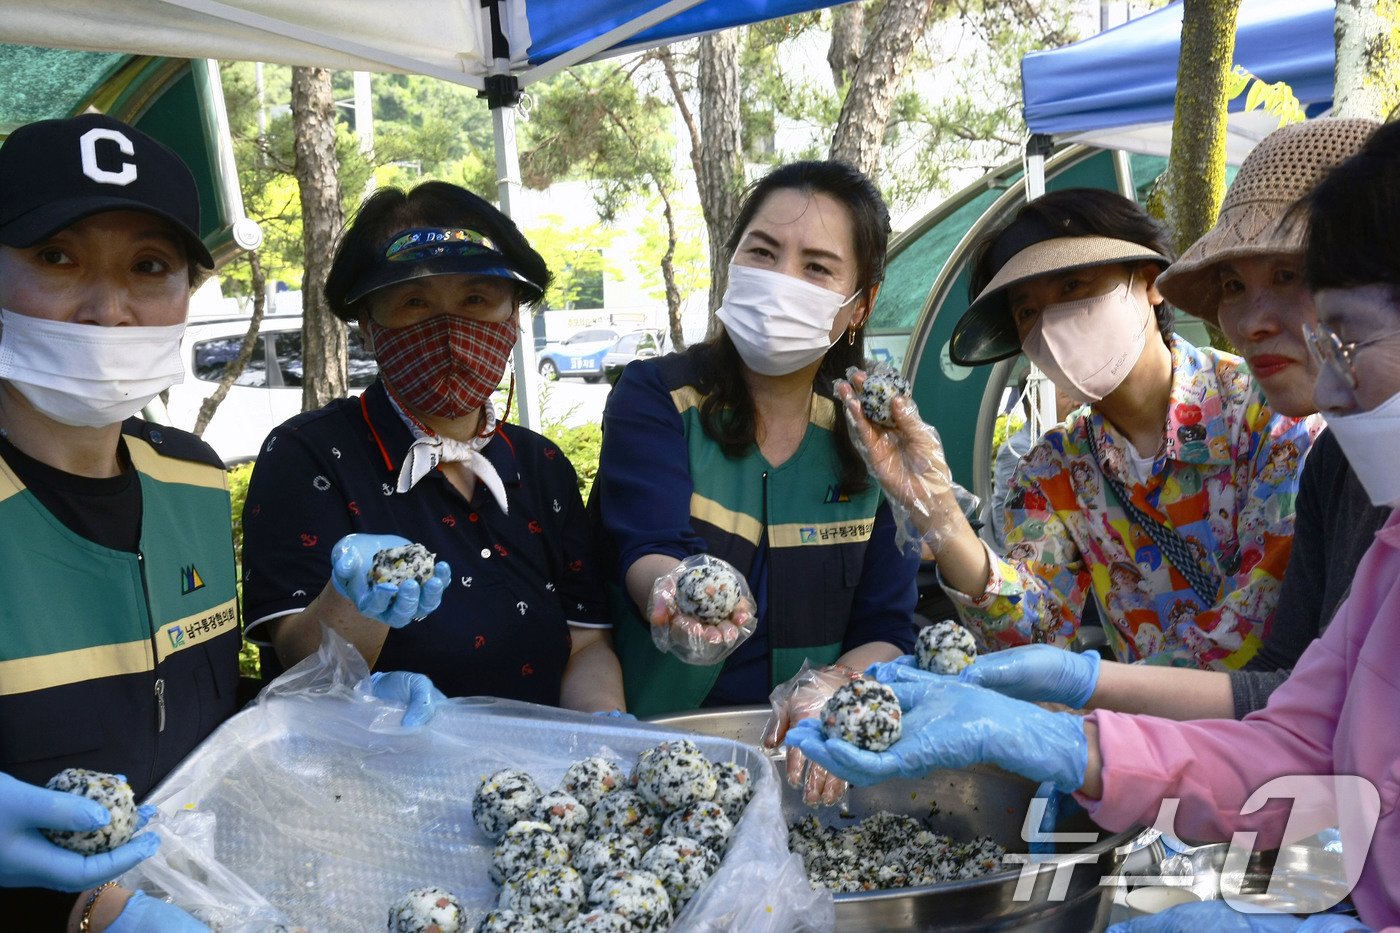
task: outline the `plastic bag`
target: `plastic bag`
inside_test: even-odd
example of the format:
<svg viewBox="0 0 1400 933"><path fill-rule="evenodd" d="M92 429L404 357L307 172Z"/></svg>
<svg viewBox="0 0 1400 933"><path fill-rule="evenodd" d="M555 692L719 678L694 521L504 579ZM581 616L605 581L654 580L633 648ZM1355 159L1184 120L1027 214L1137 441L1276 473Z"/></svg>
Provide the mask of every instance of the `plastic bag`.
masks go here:
<svg viewBox="0 0 1400 933"><path fill-rule="evenodd" d="M467 911L470 930L496 902L497 890L488 877L492 845L474 826L470 802L480 780L502 767L523 768L544 788L554 787L572 761L595 754L613 757L628 770L641 750L676 734L673 730L517 702L480 698L450 699L425 726L406 730L398 724L404 710L369 694L365 663L349 644L328 632L319 653L297 665L262 692L257 702L225 723L151 793L147 801L159 810L149 825L163 838L159 852L122 878L123 883L169 899L225 933L253 933L278 923L334 933L383 929L390 903L414 887L436 885L457 893ZM800 859L787 851L779 781L771 763L755 748L726 739L690 735L712 760L734 760L750 769L756 789L718 872L677 918L673 931L831 931L835 923L831 896L808 887Z"/></svg>
<svg viewBox="0 0 1400 933"><path fill-rule="evenodd" d="M658 650L670 653L689 664L706 665L721 662L753 634L757 625L754 599L744 576L728 562L706 553L684 558L673 570L657 579L649 600L652 638Z"/></svg>
<svg viewBox="0 0 1400 933"><path fill-rule="evenodd" d="M897 527L896 541L901 547L927 541L936 553L964 515L964 503L960 503L937 430L921 420L915 402L906 395L897 395L886 402L892 425L870 420L863 411L863 390L869 377L861 370L851 366L845 380L835 380L834 391L844 402L851 440L890 503Z"/></svg>

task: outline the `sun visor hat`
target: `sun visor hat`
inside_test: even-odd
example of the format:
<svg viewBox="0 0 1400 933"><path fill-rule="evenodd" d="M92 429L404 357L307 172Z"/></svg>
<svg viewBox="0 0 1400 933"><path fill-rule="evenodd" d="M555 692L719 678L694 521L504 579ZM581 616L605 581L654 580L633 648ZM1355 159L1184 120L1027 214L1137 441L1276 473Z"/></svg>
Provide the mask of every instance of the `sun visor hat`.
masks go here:
<svg viewBox="0 0 1400 933"><path fill-rule="evenodd" d="M200 237L200 207L196 182L188 166L169 148L123 122L101 114L86 114L72 118L38 121L16 128L0 147L0 243L17 248L28 248L84 218L103 212L129 210L152 214L172 224L185 242L191 260L212 270L214 260Z"/></svg>
<svg viewBox="0 0 1400 933"><path fill-rule="evenodd" d="M397 233L370 269L350 288L344 302L349 306L374 291L425 277L456 274L470 274L503 278L517 284L527 302L537 301L543 292L539 285L515 270L510 261L496 246L492 239L476 231L463 228L414 228Z"/></svg>
<svg viewBox="0 0 1400 933"><path fill-rule="evenodd" d="M974 299L955 326L949 348L951 361L966 366L989 364L1013 356L1021 351L1021 343L1007 302L1007 291L1015 285L1049 274L1118 263L1152 261L1164 268L1171 264L1168 257L1134 242L1099 236L1063 236L1038 218L1027 218L1008 227L992 245L990 257L995 273L990 282Z"/></svg>

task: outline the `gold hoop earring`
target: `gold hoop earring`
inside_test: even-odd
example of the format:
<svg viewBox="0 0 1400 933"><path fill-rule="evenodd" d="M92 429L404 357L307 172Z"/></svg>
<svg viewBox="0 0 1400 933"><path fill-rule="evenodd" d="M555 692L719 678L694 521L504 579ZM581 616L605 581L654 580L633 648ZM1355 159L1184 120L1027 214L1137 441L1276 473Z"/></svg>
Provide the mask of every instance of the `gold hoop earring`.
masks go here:
<svg viewBox="0 0 1400 933"><path fill-rule="evenodd" d="M848 328L848 346L853 346L855 342L855 339L858 328L853 325Z"/></svg>

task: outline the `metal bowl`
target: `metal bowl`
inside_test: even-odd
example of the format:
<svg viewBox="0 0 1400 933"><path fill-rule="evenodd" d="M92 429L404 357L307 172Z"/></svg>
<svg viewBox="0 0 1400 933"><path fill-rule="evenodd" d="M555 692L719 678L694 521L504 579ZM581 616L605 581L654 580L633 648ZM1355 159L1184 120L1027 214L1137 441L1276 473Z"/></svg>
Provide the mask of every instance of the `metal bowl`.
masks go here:
<svg viewBox="0 0 1400 933"><path fill-rule="evenodd" d="M1060 865L1058 880L1055 864L1047 862L1017 867L976 878L911 888L834 895L838 929L854 931L969 930L1080 931L1100 928L1107 916L1112 887L1099 881L1118 872L1139 831L1105 835L1080 811L1060 821L1056 831L1092 834L1093 843L1061 847L1085 859L1081 862ZM842 827L882 809L927 820L933 830L960 840L986 834L1015 854L1028 851L1021 830L1036 784L996 768L986 766L961 770L936 772L920 780L893 779L869 788L850 788L843 806L813 810L802 803L800 790L784 786L784 815L788 822L813 812L824 825ZM758 745L769 715L768 707L744 707L665 715L648 720L653 723ZM782 770L783 750L772 752Z"/></svg>
<svg viewBox="0 0 1400 933"><path fill-rule="evenodd" d="M1190 863L1193 873L1190 889L1202 899L1227 898L1232 901L1286 913L1314 913L1327 910L1346 899L1352 887L1347 882L1341 853L1309 845L1291 845L1278 850L1254 852L1241 848L1232 853L1230 843L1217 843L1196 848L1183 856Z"/></svg>

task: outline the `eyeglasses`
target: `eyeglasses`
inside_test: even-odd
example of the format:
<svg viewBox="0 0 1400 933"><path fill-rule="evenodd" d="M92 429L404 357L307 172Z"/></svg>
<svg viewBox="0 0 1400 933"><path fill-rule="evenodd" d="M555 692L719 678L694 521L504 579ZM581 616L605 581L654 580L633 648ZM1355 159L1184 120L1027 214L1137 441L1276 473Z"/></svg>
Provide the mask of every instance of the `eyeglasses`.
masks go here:
<svg viewBox="0 0 1400 933"><path fill-rule="evenodd" d="M1360 349L1400 336L1400 332L1389 332L1361 341L1344 342L1336 332L1321 322L1315 325L1304 325L1303 329L1308 348L1319 366L1328 366L1347 383L1353 392L1358 386L1358 379L1354 365L1354 355Z"/></svg>
<svg viewBox="0 0 1400 933"><path fill-rule="evenodd" d="M385 248L384 258L390 261L419 261L437 256L478 254L485 250L501 252L492 239L478 232L463 228L417 228L404 231Z"/></svg>

